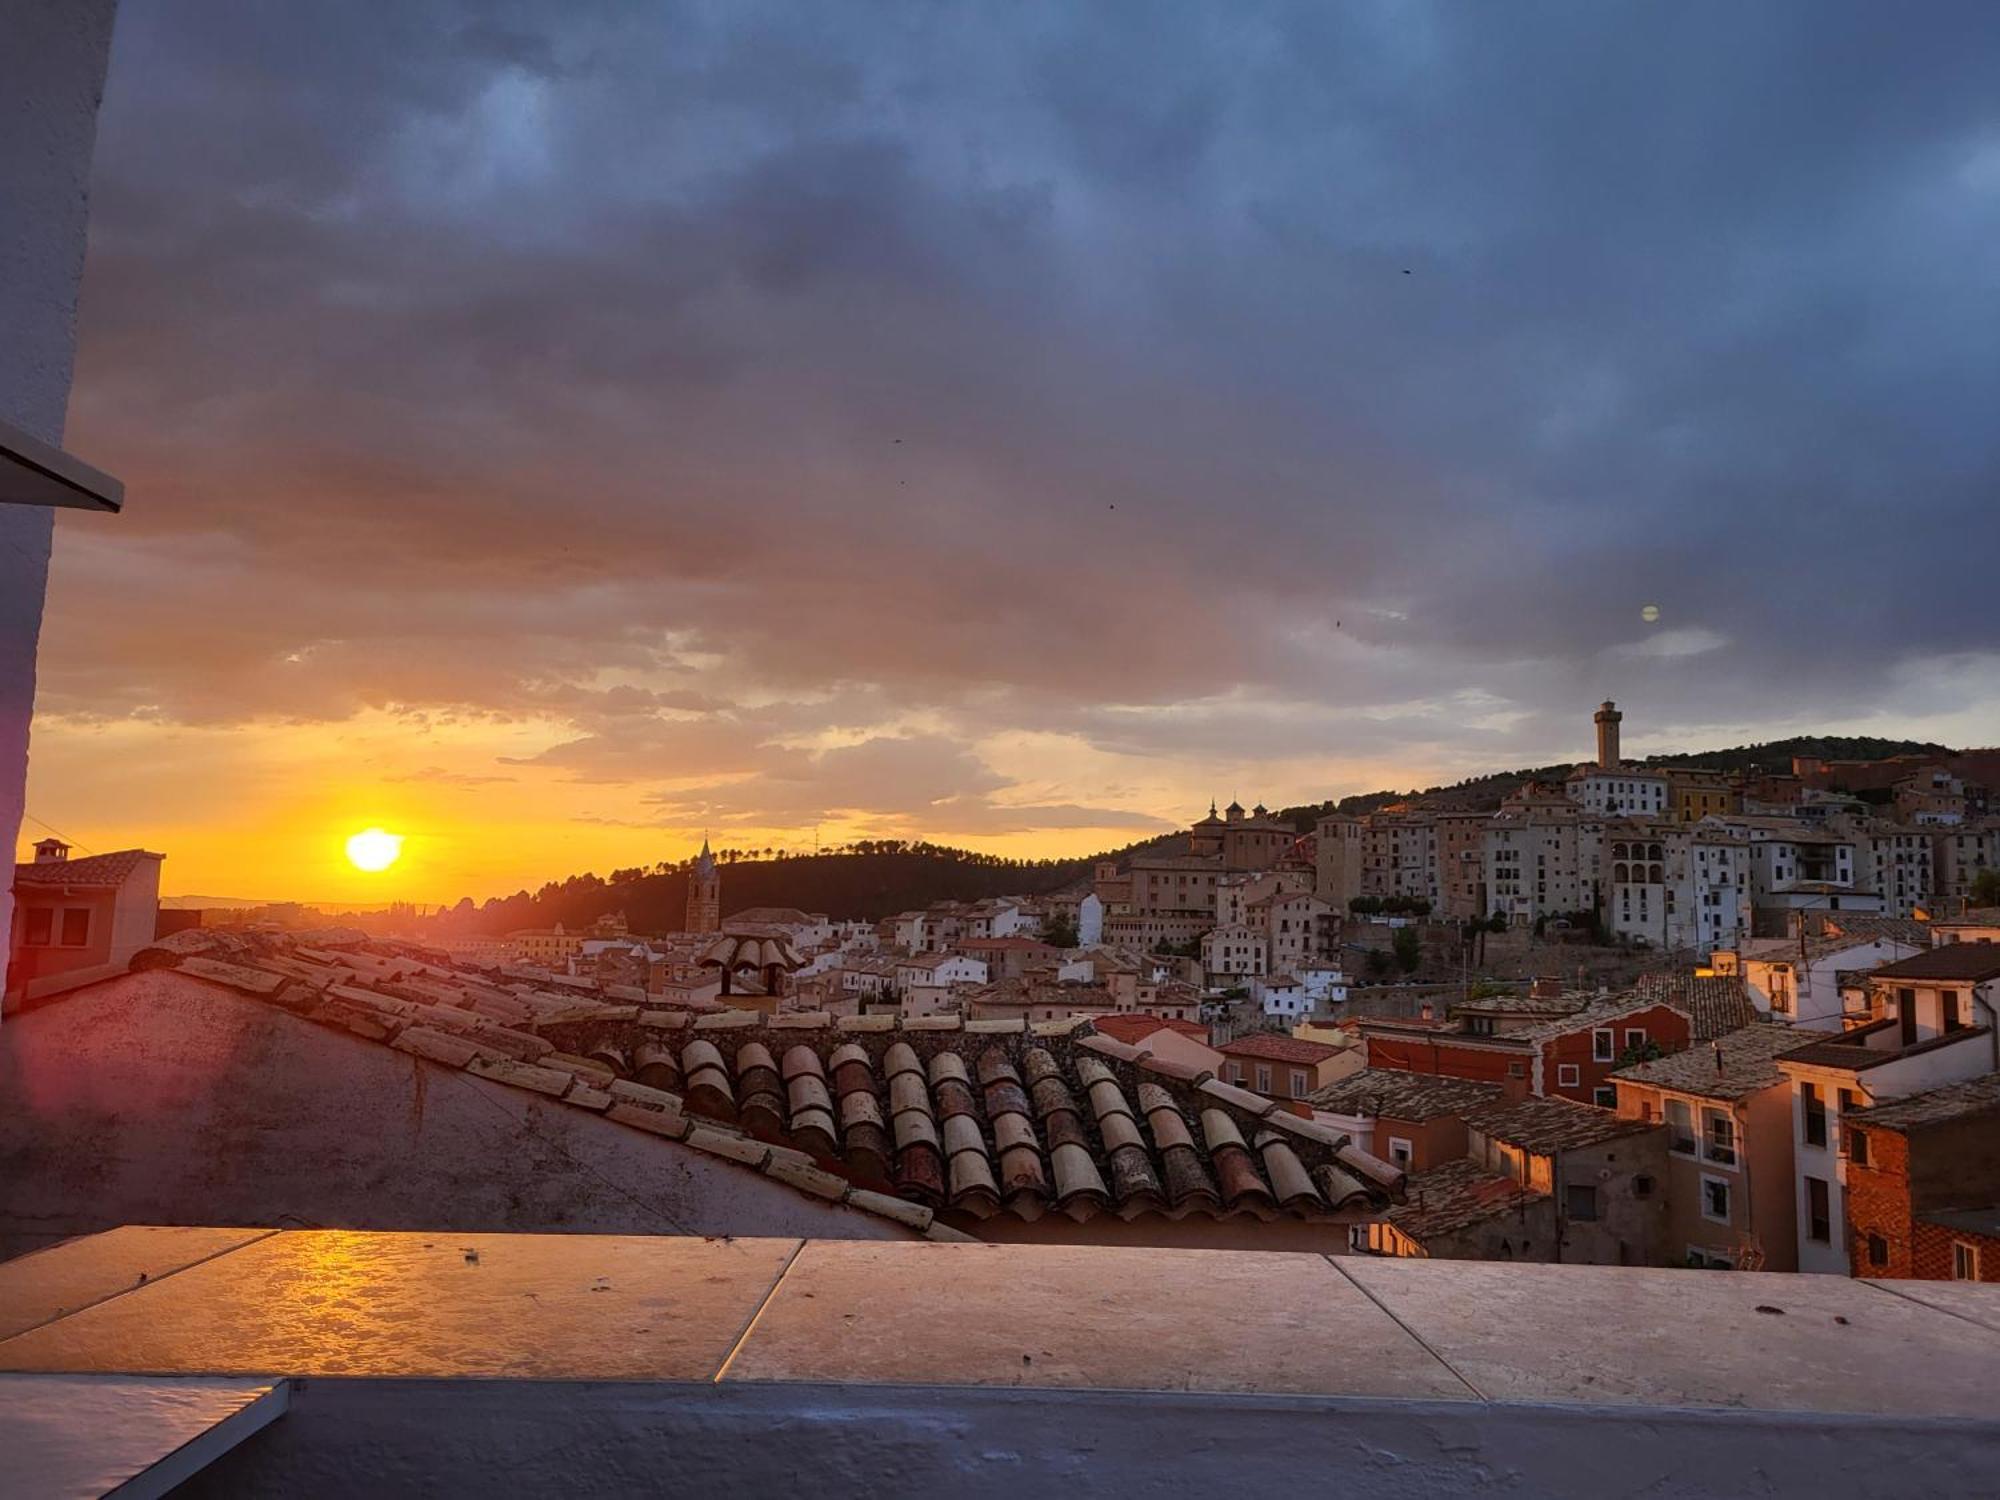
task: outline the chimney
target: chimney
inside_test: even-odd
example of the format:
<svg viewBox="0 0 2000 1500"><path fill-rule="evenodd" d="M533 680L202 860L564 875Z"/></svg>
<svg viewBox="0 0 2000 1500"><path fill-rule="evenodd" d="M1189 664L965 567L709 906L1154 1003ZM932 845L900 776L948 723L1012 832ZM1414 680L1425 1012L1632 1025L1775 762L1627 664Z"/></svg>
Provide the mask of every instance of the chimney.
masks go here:
<svg viewBox="0 0 2000 1500"><path fill-rule="evenodd" d="M48 838L37 842L34 846L34 863L39 865L66 862L69 854L70 846L58 839Z"/></svg>
<svg viewBox="0 0 2000 1500"><path fill-rule="evenodd" d="M1611 700L1605 700L1594 716L1597 738L1597 760L1600 768L1615 769L1620 765L1620 753L1619 726L1622 721L1622 715Z"/></svg>

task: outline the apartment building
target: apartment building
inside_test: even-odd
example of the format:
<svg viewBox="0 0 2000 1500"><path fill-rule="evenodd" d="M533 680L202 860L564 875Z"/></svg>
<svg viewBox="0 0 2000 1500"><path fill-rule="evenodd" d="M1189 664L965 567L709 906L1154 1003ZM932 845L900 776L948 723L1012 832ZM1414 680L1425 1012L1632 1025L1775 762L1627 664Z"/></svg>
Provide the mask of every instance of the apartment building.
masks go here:
<svg viewBox="0 0 2000 1500"><path fill-rule="evenodd" d="M1592 909L1599 905L1604 822L1574 807L1539 801L1525 801L1502 806L1482 835L1485 899L1491 914L1499 914L1515 925L1531 925L1537 918Z"/></svg>
<svg viewBox="0 0 2000 1500"><path fill-rule="evenodd" d="M1755 1023L1671 1056L1623 1067L1611 1075L1618 1115L1665 1126L1663 1260L1705 1268L1797 1270L1791 1083L1775 1059L1800 1044L1799 1033L1789 1028Z"/></svg>
<svg viewBox="0 0 2000 1500"><path fill-rule="evenodd" d="M1867 975L1870 1017L1833 1036L1809 1042L1780 1056L1777 1062L1792 1082L1799 1270L1837 1274L1851 1273L1842 1132L1847 1118L1876 1105L2000 1070L2000 1032L1994 1028L2000 999L2000 944L1954 943L1936 946Z"/></svg>
<svg viewBox="0 0 2000 1500"><path fill-rule="evenodd" d="M1842 1156L1846 1182L1848 1258L1856 1277L2000 1282L2000 1071L1854 1111L1844 1119Z"/></svg>

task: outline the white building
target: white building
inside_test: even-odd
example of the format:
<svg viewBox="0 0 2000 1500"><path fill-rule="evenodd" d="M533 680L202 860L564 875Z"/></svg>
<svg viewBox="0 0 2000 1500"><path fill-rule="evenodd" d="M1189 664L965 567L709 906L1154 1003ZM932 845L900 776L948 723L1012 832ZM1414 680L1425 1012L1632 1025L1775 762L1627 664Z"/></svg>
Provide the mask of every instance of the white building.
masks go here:
<svg viewBox="0 0 2000 1500"><path fill-rule="evenodd" d="M1079 946L1090 946L1102 941L1105 910L1103 901L1093 892L1084 896L1078 903L1077 918L1077 940Z"/></svg>
<svg viewBox="0 0 2000 1500"><path fill-rule="evenodd" d="M1294 974L1286 973L1252 981L1250 989L1264 1016L1295 1020L1310 1014L1313 1008L1313 1000L1302 981Z"/></svg>
<svg viewBox="0 0 2000 1500"><path fill-rule="evenodd" d="M1939 945L1872 972L1868 979L1872 1019L1779 1056L1778 1064L1792 1082L1800 1271L1848 1275L1843 1117L1852 1110L2000 1070L2000 945L1960 944Z"/></svg>
<svg viewBox="0 0 2000 1500"><path fill-rule="evenodd" d="M1588 764L1571 772L1565 783L1565 794L1587 812L1607 817L1663 818L1667 815L1671 784L1664 774L1629 765L1607 768Z"/></svg>
<svg viewBox="0 0 2000 1500"><path fill-rule="evenodd" d="M1852 830L1862 887L1882 897L1884 914L1906 918L1932 905L1936 871L1935 830L1873 822L1856 825Z"/></svg>
<svg viewBox="0 0 2000 1500"><path fill-rule="evenodd" d="M1835 1029L1842 1024L1841 975L1874 970L1917 954L1926 946L1919 936L1878 933L1806 933L1797 937L1744 940L1711 953L1710 964L1718 974L1742 976L1745 992L1760 1013L1775 1020L1813 1028Z"/></svg>
<svg viewBox="0 0 2000 1500"><path fill-rule="evenodd" d="M1224 983L1238 979L1263 976L1267 971L1268 944L1263 930L1244 924L1213 927L1202 939L1202 962L1211 983Z"/></svg>
<svg viewBox="0 0 2000 1500"><path fill-rule="evenodd" d="M1483 835L1484 875L1489 913L1502 915L1517 925L1527 925L1539 917L1593 909L1599 902L1601 856L1604 840L1604 822L1572 806L1542 802L1503 806Z"/></svg>

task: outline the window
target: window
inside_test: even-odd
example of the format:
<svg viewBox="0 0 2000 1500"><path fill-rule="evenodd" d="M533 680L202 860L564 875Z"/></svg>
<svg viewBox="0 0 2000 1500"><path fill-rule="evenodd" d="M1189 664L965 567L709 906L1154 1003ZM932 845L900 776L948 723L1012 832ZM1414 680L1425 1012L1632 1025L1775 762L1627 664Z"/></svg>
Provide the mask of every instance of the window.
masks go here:
<svg viewBox="0 0 2000 1500"><path fill-rule="evenodd" d="M1847 1126L1842 1129L1849 1159L1853 1164L1865 1166L1869 1164L1869 1145L1867 1133L1859 1128Z"/></svg>
<svg viewBox="0 0 2000 1500"><path fill-rule="evenodd" d="M1595 1222L1598 1218L1597 1188L1593 1185L1572 1184L1565 1187L1565 1212L1572 1221Z"/></svg>
<svg viewBox="0 0 2000 1500"><path fill-rule="evenodd" d="M1817 1084L1806 1082L1801 1084L1804 1142L1810 1146L1823 1147L1827 1144L1827 1125L1825 1101Z"/></svg>
<svg viewBox="0 0 2000 1500"><path fill-rule="evenodd" d="M1731 1218L1731 1186L1726 1179L1704 1174L1701 1180L1701 1212L1703 1218L1712 1222L1728 1224Z"/></svg>
<svg viewBox="0 0 2000 1500"><path fill-rule="evenodd" d="M1624 1033L1624 1040L1626 1049L1631 1050L1643 1049L1648 1043L1648 1036L1644 1028L1627 1028Z"/></svg>
<svg viewBox="0 0 2000 1500"><path fill-rule="evenodd" d="M1391 1136L1389 1140L1389 1156L1393 1164L1407 1171L1413 1159L1413 1144L1407 1139Z"/></svg>
<svg viewBox="0 0 2000 1500"><path fill-rule="evenodd" d="M1308 1075L1304 1070L1294 1069L1290 1073L1291 1089L1291 1097L1295 1099L1302 1099L1306 1097L1309 1091L1309 1082Z"/></svg>
<svg viewBox="0 0 2000 1500"><path fill-rule="evenodd" d="M1867 1238L1867 1253L1869 1264L1880 1269L1888 1264L1888 1243L1882 1235L1870 1234Z"/></svg>
<svg viewBox="0 0 2000 1500"><path fill-rule="evenodd" d="M61 934L61 945L67 947L83 947L89 942L90 918L91 914L88 908L67 908L62 911Z"/></svg>
<svg viewBox="0 0 2000 1500"><path fill-rule="evenodd" d="M1244 1067L1242 1063L1232 1061L1229 1065L1230 1081L1237 1086L1243 1085L1245 1081Z"/></svg>
<svg viewBox="0 0 2000 1500"><path fill-rule="evenodd" d="M1607 1027L1592 1031L1593 1061L1606 1062L1614 1060L1615 1054L1615 1032Z"/></svg>
<svg viewBox="0 0 2000 1500"><path fill-rule="evenodd" d="M1716 1164L1734 1167L1736 1160L1733 1117L1725 1112L1705 1109L1705 1159Z"/></svg>
<svg viewBox="0 0 2000 1500"><path fill-rule="evenodd" d="M1954 1280L1967 1281L1976 1281L1980 1279L1980 1256L1978 1247L1965 1241L1954 1241L1952 1248L1953 1263L1952 1274Z"/></svg>
<svg viewBox="0 0 2000 1500"><path fill-rule="evenodd" d="M1558 1087L1580 1087L1580 1065L1574 1064L1559 1064L1558 1069Z"/></svg>
<svg viewBox="0 0 2000 1500"><path fill-rule="evenodd" d="M1617 1096L1615 1087L1606 1085L1595 1088L1593 1095L1593 1101L1596 1106L1606 1109L1615 1109L1617 1105Z"/></svg>
<svg viewBox="0 0 2000 1500"><path fill-rule="evenodd" d="M24 946L45 947L53 944L54 910L46 908L31 908L26 911Z"/></svg>
<svg viewBox="0 0 2000 1500"><path fill-rule="evenodd" d="M1256 1077L1255 1088L1257 1092L1269 1094L1272 1088L1272 1077L1270 1065L1264 1064L1258 1064L1255 1069Z"/></svg>
<svg viewBox="0 0 2000 1500"><path fill-rule="evenodd" d="M1690 1105L1685 1099L1669 1098L1664 1101L1665 1119L1668 1127L1669 1149L1674 1153L1692 1156L1696 1150L1696 1141Z"/></svg>
<svg viewBox="0 0 2000 1500"><path fill-rule="evenodd" d="M1961 1017L1959 993L1955 990L1940 991L1943 1032L1954 1032L1962 1028L1964 1023Z"/></svg>
<svg viewBox="0 0 2000 1500"><path fill-rule="evenodd" d="M1655 1183L1653 1178L1646 1174L1637 1174L1632 1181L1632 1193L1635 1198L1645 1199L1650 1197L1654 1189Z"/></svg>
<svg viewBox="0 0 2000 1500"><path fill-rule="evenodd" d="M1807 1200L1808 1237L1815 1242L1831 1243L1830 1193L1828 1182L1822 1178L1807 1175L1805 1179Z"/></svg>
<svg viewBox="0 0 2000 1500"><path fill-rule="evenodd" d="M1521 1078L1525 1076L1525 1067L1522 1062L1509 1062L1507 1075L1511 1078Z"/></svg>
<svg viewBox="0 0 2000 1500"><path fill-rule="evenodd" d="M1904 1046L1913 1045L1917 1039L1917 1014L1916 991L1912 988L1899 988L1897 992L1897 1003L1901 1041Z"/></svg>

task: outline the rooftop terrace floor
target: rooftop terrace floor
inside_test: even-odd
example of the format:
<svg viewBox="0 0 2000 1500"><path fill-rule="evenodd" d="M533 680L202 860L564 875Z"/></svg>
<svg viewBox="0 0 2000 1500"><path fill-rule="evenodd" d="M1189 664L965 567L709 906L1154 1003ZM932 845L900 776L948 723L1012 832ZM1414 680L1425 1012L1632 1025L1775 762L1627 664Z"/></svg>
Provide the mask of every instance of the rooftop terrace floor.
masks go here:
<svg viewBox="0 0 2000 1500"><path fill-rule="evenodd" d="M66 1375L290 1378L290 1412L190 1482L196 1493L438 1493L547 1488L617 1493L665 1482L886 1493L946 1484L961 1492L1028 1494L1059 1482L1169 1494L1350 1475L1376 1493L1910 1493L1988 1493L2000 1446L1991 1386L2000 1366L2000 1287L1841 1278L1372 1259L1281 1253L802 1240L124 1228L0 1265L0 1371Z"/></svg>

